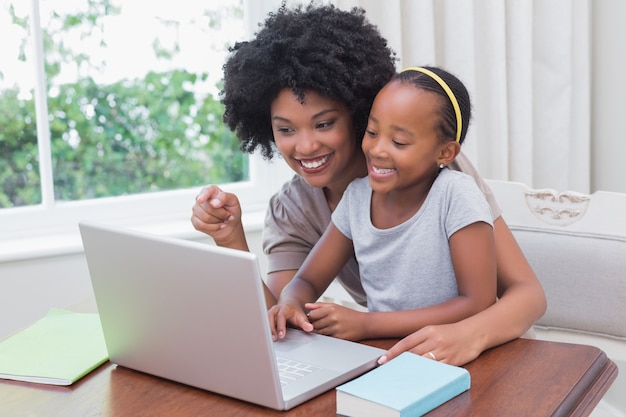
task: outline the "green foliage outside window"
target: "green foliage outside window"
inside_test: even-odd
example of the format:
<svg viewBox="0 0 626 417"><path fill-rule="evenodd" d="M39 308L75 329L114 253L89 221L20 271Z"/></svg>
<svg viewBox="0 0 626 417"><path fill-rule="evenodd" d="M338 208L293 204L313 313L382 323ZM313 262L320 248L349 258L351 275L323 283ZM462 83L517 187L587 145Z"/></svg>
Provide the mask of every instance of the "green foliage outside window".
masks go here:
<svg viewBox="0 0 626 417"><path fill-rule="evenodd" d="M17 88L0 91L0 207L7 207L34 204L40 203L41 198L37 156L37 145L34 104L33 100L19 100Z"/></svg>
<svg viewBox="0 0 626 417"><path fill-rule="evenodd" d="M122 80L107 84L97 83L89 76L79 77L76 82L59 84L48 90L48 118L50 127L55 199L67 201L191 187L211 182L218 183L241 181L248 179L248 158L240 151L236 137L222 122L222 104L210 94L199 95L200 87L206 84L208 73L191 73L183 68L162 72L149 72L142 78ZM27 206L41 203L37 138L33 94L23 94L17 87L0 90L0 207ZM54 45L54 34L44 30L44 41L55 54L46 55L46 74L49 79L56 77L62 62L88 60L84 55L74 53L66 45ZM107 13L112 11L109 0L89 1L91 13L82 13L71 16L58 16L62 31L80 27L83 31L97 26L101 10L93 5L108 6ZM24 19L14 16L13 22L27 28Z"/></svg>

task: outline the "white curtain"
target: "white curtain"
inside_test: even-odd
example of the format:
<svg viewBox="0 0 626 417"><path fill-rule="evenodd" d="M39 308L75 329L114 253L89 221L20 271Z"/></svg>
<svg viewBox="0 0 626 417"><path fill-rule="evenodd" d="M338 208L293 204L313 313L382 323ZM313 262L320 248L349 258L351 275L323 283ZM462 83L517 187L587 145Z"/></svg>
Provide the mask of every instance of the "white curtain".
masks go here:
<svg viewBox="0 0 626 417"><path fill-rule="evenodd" d="M473 102L474 116L463 149L485 178L524 182L531 187L590 192L590 99L591 68L590 63L591 9L590 0L341 0L330 1L344 10L357 6L364 8L370 21L376 25L400 58L397 68L416 65L435 65L443 67L460 77L469 89ZM280 6L280 0L249 1L260 14ZM250 19L258 23L265 17L251 14ZM288 5L303 3L289 0Z"/></svg>

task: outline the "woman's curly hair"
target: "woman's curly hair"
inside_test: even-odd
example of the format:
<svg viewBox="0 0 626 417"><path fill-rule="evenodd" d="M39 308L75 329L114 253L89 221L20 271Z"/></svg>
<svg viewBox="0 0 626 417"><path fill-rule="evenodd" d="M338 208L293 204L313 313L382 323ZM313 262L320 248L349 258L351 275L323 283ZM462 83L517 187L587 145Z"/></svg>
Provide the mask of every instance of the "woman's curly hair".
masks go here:
<svg viewBox="0 0 626 417"><path fill-rule="evenodd" d="M354 122L357 143L361 142L365 130L370 109L375 96L395 73L395 53L387 46L387 42L380 34L377 28L366 20L364 10L358 7L346 12L330 5L316 7L312 4L288 10L284 3L276 13L270 13L253 40L238 43L230 49L230 54L224 66L224 86L220 94L221 100L225 107L224 122L237 134L243 151L252 153L260 146L263 157L270 160L274 155L274 142L270 117L270 106L281 90L289 87L302 102L306 91L313 91L347 106Z"/></svg>

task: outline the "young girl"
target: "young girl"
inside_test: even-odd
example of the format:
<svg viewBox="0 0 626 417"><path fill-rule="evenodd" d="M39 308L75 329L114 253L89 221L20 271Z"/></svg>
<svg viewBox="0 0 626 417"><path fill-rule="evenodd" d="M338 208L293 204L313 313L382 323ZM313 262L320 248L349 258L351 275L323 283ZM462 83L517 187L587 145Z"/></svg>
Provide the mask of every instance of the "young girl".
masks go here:
<svg viewBox="0 0 626 417"><path fill-rule="evenodd" d="M496 260L491 211L471 176L445 168L458 156L470 119L470 103L468 91L457 78L438 68L412 67L393 77L374 99L362 145L369 176L354 180L347 188L332 216L332 221L294 278L283 290L277 304L268 311L274 338L284 338L286 322L305 330L357 340L370 338L403 337L427 325L456 322L485 309L496 301ZM327 308L308 303L317 300L351 256L356 256L367 301L368 313L354 313L351 320L335 321ZM280 148L281 141L290 139L279 134L274 139Z"/></svg>
<svg viewBox="0 0 626 417"><path fill-rule="evenodd" d="M293 277L330 222L331 214L351 180L368 175L361 144L374 97L395 73L395 58L386 41L367 19L363 9L341 10L331 5L316 7L280 8L269 15L252 39L235 45L225 67L223 97L226 121L242 141L242 149L250 153L259 148L268 159L277 152L296 174L270 199L263 234L263 248L268 260L267 297L269 307L274 304L282 289ZM472 175L492 209L498 260L498 302L486 310L456 323L427 326L398 342L385 356L389 359L406 350L419 354L434 353L438 359L451 364L460 365L475 359L482 351L520 336L545 312L546 302L542 288L509 229L489 189L462 151L449 167ZM191 221L195 228L211 236L217 245L248 251L238 198L214 185L201 189L194 203ZM336 278L359 304L366 306L365 294L360 283L358 266L352 258ZM273 124L277 119L287 123L293 141L281 141L282 148L275 147ZM338 305L323 304L334 309L336 320L344 322L355 313L352 309Z"/></svg>

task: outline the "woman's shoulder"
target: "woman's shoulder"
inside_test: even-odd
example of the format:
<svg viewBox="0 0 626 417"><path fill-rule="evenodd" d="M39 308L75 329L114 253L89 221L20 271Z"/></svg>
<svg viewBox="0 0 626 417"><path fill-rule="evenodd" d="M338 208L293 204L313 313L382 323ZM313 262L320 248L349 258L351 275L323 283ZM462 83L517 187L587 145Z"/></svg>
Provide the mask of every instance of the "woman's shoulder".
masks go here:
<svg viewBox="0 0 626 417"><path fill-rule="evenodd" d="M300 176L296 174L289 180L284 183L276 194L271 199L275 201L284 201L282 202L290 201L298 204L300 203L325 200L324 194L322 189L314 187L309 184Z"/></svg>
<svg viewBox="0 0 626 417"><path fill-rule="evenodd" d="M271 197L265 216L264 237L264 245L267 251L272 245L283 244L287 241L297 241L298 245L308 241L307 247L312 247L330 222L331 213L322 189L311 186L300 177L296 175L284 184L278 192Z"/></svg>
<svg viewBox="0 0 626 417"><path fill-rule="evenodd" d="M307 183L303 178L298 175L294 175L291 179L284 183L280 189L270 198L268 214L270 213L274 218L283 218L292 221L296 219L303 222L307 221L314 222L320 221L327 224L330 219L330 210L323 191L321 188L314 187Z"/></svg>

